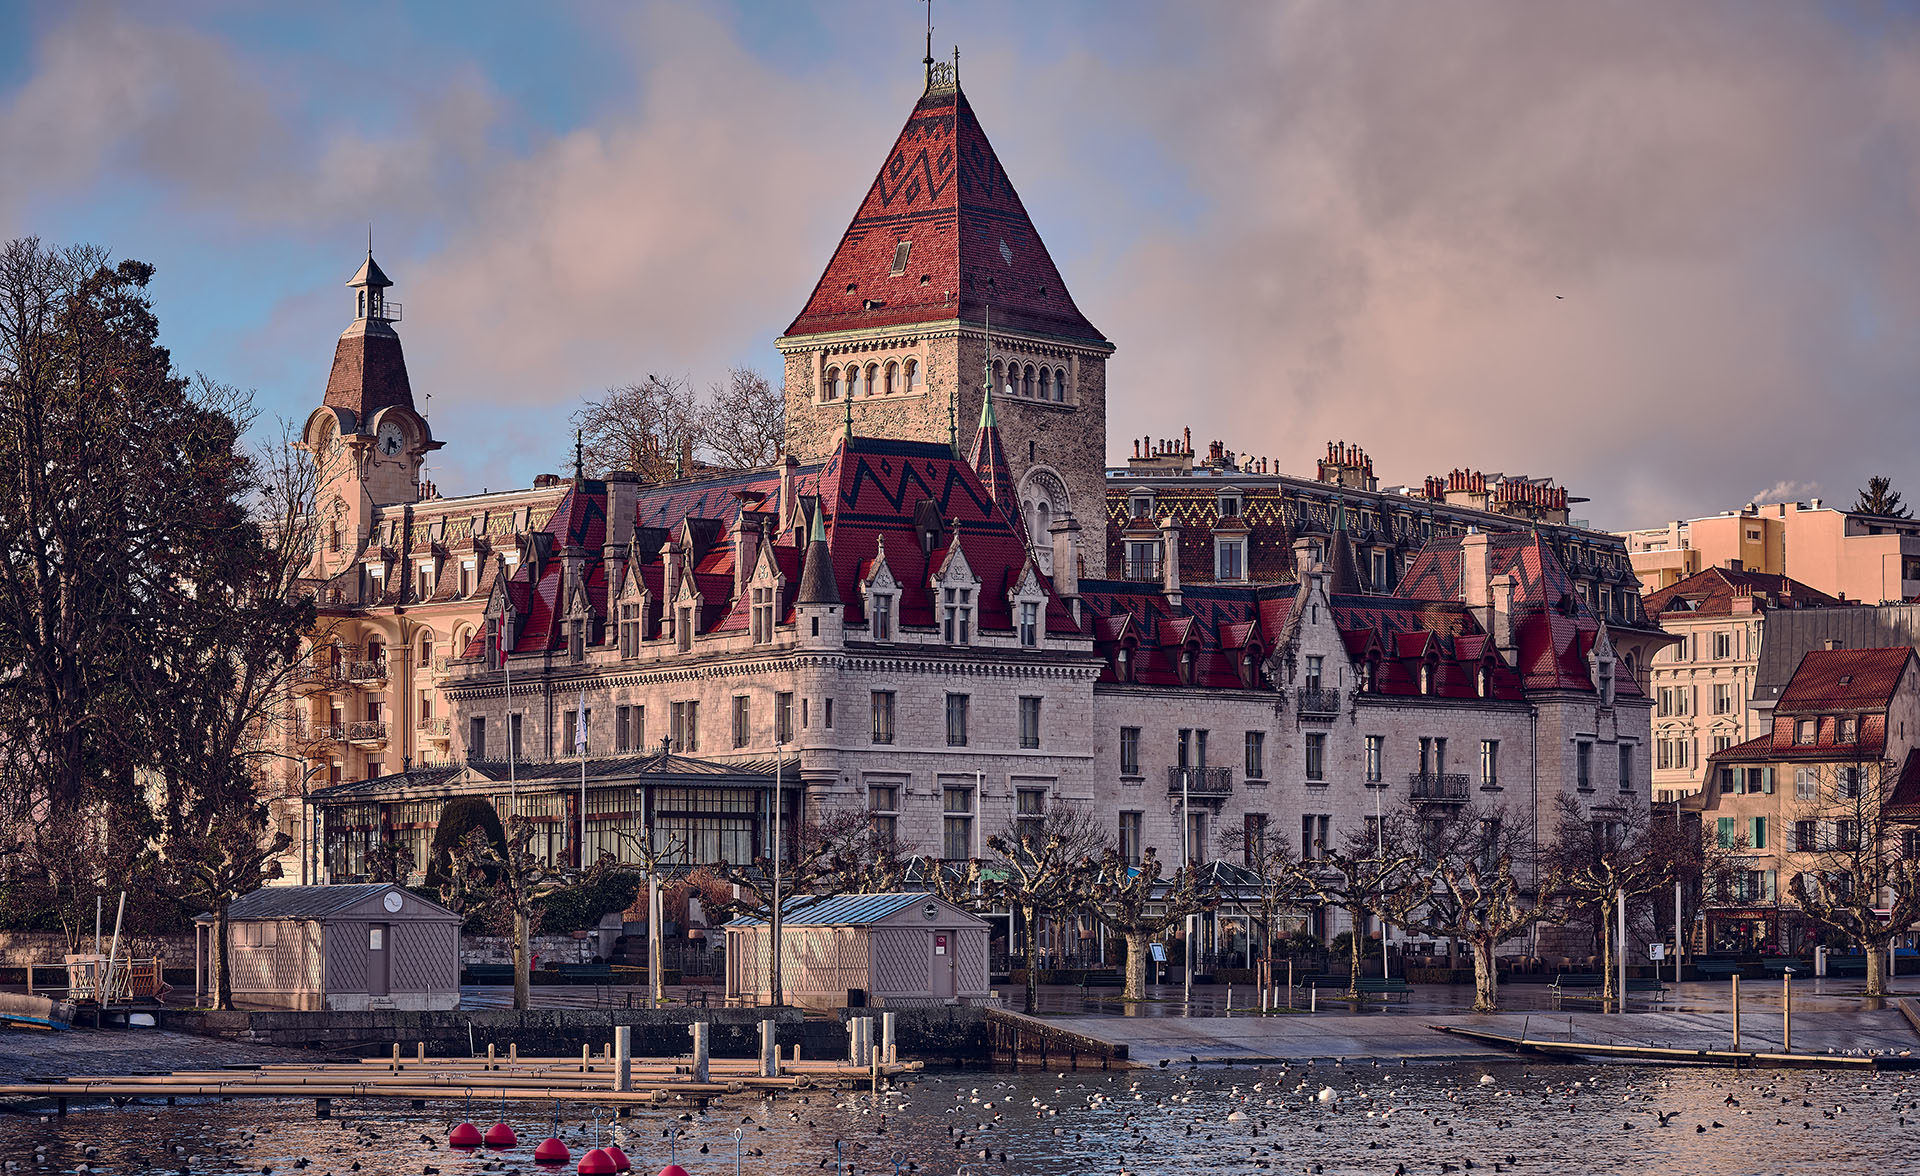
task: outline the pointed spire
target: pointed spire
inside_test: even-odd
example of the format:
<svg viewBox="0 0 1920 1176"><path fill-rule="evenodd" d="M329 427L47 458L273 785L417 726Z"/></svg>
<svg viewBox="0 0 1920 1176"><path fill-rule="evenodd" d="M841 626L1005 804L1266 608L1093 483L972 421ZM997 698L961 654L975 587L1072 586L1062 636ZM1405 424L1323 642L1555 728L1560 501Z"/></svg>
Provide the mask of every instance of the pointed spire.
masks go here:
<svg viewBox="0 0 1920 1176"><path fill-rule="evenodd" d="M584 481L583 464L583 430L576 428L576 440L574 452L574 481L577 487Z"/></svg>
<svg viewBox="0 0 1920 1176"><path fill-rule="evenodd" d="M853 423L851 382L849 382L849 390L843 398L844 417L843 432L844 437L850 441L853 437Z"/></svg>
<svg viewBox="0 0 1920 1176"><path fill-rule="evenodd" d="M1009 520L1016 519L1015 495L1011 471L998 430L993 404L990 364L978 429L970 460L990 497Z"/></svg>
<svg viewBox="0 0 1920 1176"><path fill-rule="evenodd" d="M812 515L811 533L805 557L796 604L805 605L841 603L830 550L824 526L824 511L820 503L816 502Z"/></svg>

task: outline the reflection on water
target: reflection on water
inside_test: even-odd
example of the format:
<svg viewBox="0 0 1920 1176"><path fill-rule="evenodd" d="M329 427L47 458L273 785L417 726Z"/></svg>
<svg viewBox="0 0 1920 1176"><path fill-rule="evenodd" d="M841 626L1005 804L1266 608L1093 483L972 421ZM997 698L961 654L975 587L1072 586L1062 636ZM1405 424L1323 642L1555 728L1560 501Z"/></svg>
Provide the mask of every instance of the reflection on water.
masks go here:
<svg viewBox="0 0 1920 1176"><path fill-rule="evenodd" d="M1892 1172L1909 1170L1920 1122L1917 1076L1501 1064L1310 1066L1020 1075L937 1071L880 1095L809 1091L767 1100L741 1097L635 1113L620 1130L637 1172L656 1172L667 1163L666 1130L679 1129L678 1159L695 1176L732 1174L736 1128L744 1134L743 1174L832 1172L836 1140L859 1176L915 1170L945 1176L968 1164L979 1174L1322 1172L1384 1174L1479 1170L1542 1174ZM461 1156L442 1144L463 1106L335 1103L333 1120L315 1120L310 1100L87 1109L66 1117L0 1116L0 1157L12 1171L254 1173L531 1173L530 1148L548 1132L545 1106L506 1105L523 1143L517 1152ZM561 1134L576 1158L592 1143L593 1103L565 1106ZM482 1129L496 1120L499 1103L474 1105ZM614 1138L601 1109L603 1141Z"/></svg>

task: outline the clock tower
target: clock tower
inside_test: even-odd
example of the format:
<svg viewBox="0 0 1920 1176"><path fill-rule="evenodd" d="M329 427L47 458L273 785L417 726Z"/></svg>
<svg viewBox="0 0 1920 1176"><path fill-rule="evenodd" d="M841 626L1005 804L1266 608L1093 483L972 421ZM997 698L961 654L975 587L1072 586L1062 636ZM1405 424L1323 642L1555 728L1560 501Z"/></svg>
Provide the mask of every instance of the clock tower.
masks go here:
<svg viewBox="0 0 1920 1176"><path fill-rule="evenodd" d="M355 318L339 338L322 406L309 417L301 441L313 458L316 470L316 506L321 512L321 572L332 575L351 563L369 536L374 508L416 502L421 494L421 470L425 455L443 444L432 437L427 421L415 409L403 351L395 325L401 318L402 306L387 296L392 284L370 252L347 286L354 291Z"/></svg>

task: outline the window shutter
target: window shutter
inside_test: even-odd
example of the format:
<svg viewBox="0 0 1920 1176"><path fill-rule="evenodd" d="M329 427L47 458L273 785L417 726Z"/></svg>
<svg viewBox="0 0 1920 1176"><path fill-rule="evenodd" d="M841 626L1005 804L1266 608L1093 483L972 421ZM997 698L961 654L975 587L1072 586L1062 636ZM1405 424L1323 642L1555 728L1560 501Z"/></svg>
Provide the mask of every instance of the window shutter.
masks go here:
<svg viewBox="0 0 1920 1176"><path fill-rule="evenodd" d="M1775 790L1774 769L1771 765L1762 769L1762 791L1770 796Z"/></svg>

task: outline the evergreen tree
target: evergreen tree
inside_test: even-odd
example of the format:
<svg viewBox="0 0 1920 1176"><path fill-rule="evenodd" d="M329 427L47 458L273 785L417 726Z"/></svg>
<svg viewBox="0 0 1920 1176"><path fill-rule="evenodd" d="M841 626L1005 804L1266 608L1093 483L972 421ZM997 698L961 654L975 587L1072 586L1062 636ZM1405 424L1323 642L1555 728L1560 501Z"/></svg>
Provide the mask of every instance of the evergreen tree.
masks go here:
<svg viewBox="0 0 1920 1176"><path fill-rule="evenodd" d="M1911 518L1911 510L1902 503L1902 495L1891 488L1890 477L1876 475L1869 478L1867 487L1858 492L1855 513L1890 518Z"/></svg>

